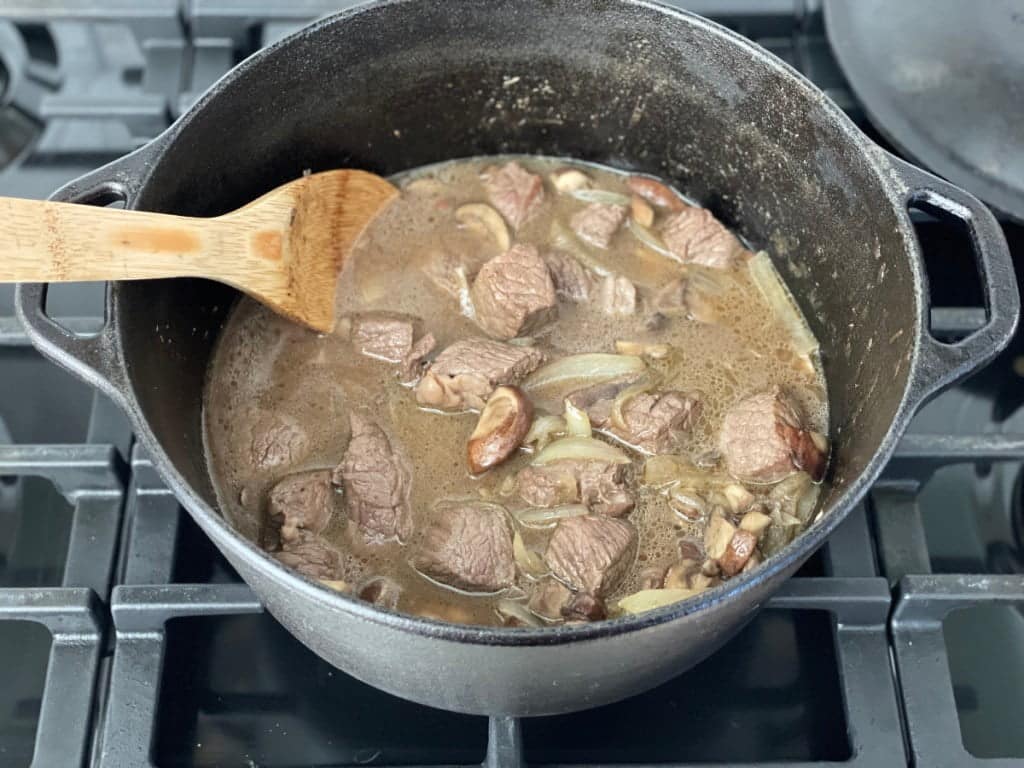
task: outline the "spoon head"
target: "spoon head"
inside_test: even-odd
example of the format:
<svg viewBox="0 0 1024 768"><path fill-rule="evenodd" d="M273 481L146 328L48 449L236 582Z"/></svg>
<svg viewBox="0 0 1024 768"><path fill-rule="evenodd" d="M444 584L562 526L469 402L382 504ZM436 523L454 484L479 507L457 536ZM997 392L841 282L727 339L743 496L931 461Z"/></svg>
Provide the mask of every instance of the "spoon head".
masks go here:
<svg viewBox="0 0 1024 768"><path fill-rule="evenodd" d="M248 241L247 273L234 282L240 289L292 320L320 332L332 332L335 322L335 296L338 279L347 257L358 237L373 218L397 196L399 190L379 176L359 170L333 170L305 176L279 187L228 216L245 222Z"/></svg>

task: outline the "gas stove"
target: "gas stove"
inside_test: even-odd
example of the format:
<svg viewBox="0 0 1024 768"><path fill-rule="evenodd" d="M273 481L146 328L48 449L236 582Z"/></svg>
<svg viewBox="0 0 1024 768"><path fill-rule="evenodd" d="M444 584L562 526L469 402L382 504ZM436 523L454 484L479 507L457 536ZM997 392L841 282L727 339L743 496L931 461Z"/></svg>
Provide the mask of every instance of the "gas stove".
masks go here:
<svg viewBox="0 0 1024 768"><path fill-rule="evenodd" d="M368 687L318 659L273 620L164 487L123 416L106 399L34 353L12 314L12 291L0 286L0 660L0 766L120 766L563 765L692 765L1024 766L1024 614L1024 333L989 367L924 407L866 501L744 631L705 662L654 691L616 704L576 714L520 721L464 716L414 705ZM0 194L34 197L143 143L168 125L202 90L242 57L340 5L321 1L119 0L101 5L77 0L9 1L0 6ZM679 2L747 35L806 74L882 145L830 52L819 4L813 0ZM965 236L946 223L915 212L933 293L932 332L944 339L961 338L984 321L981 292ZM71 284L51 290L49 312L77 332L102 325L102 289ZM1006 223L1007 238L1024 265L1024 227Z"/></svg>

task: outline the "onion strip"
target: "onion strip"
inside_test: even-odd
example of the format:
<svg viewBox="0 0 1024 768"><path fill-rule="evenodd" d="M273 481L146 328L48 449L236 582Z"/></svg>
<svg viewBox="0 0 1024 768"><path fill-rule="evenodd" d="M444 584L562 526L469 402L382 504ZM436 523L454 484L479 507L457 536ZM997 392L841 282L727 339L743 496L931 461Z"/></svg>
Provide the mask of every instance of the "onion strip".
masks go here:
<svg viewBox="0 0 1024 768"><path fill-rule="evenodd" d="M497 602L496 610L501 616L514 619L532 627L544 626L540 619L520 603L510 599L502 599Z"/></svg>
<svg viewBox="0 0 1024 768"><path fill-rule="evenodd" d="M580 188L570 192L569 195L578 200L588 203L593 203L619 205L626 207L630 205L631 200L629 196L607 190Z"/></svg>
<svg viewBox="0 0 1024 768"><path fill-rule="evenodd" d="M519 531L515 531L513 539L513 554L516 562L524 574L533 579L537 579L546 575L549 571L542 557L535 552L527 548L523 539Z"/></svg>
<svg viewBox="0 0 1024 768"><path fill-rule="evenodd" d="M587 385L600 383L642 372L646 367L642 358L637 356L605 353L585 353L561 358L537 370L526 379L522 386L528 392L552 385L577 380Z"/></svg>
<svg viewBox="0 0 1024 768"><path fill-rule="evenodd" d="M655 252L681 264L683 263L662 241L646 228L631 218L627 222L627 227L634 236L646 247Z"/></svg>
<svg viewBox="0 0 1024 768"><path fill-rule="evenodd" d="M808 358L819 350L819 343L812 333L795 300L783 281L767 253L760 251L748 261L751 277L784 328L790 335L795 352L799 355Z"/></svg>
<svg viewBox="0 0 1024 768"><path fill-rule="evenodd" d="M592 431L590 419L586 411L578 408L568 399L564 400L565 410L565 420L567 431L567 435L571 437L592 437Z"/></svg>
<svg viewBox="0 0 1024 768"><path fill-rule="evenodd" d="M541 450L557 435L564 435L566 431L566 423L562 416L543 415L535 417L523 441L525 445L534 444L537 450Z"/></svg>
<svg viewBox="0 0 1024 768"><path fill-rule="evenodd" d="M619 464L628 464L632 461L623 451L616 447L594 438L578 437L567 437L552 442L533 459L532 465L542 465L565 459L581 460L586 461L591 460Z"/></svg>
<svg viewBox="0 0 1024 768"><path fill-rule="evenodd" d="M569 504L550 508L530 508L512 513L520 523L529 527L547 527L562 519L588 515L590 510L584 504Z"/></svg>

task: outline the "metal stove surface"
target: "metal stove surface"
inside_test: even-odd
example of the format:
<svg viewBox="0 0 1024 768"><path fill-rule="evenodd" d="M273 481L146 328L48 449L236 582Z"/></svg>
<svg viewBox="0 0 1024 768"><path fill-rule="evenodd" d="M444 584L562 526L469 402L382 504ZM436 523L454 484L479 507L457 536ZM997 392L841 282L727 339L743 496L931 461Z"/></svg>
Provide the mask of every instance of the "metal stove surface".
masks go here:
<svg viewBox="0 0 1024 768"><path fill-rule="evenodd" d="M919 415L881 482L849 520L746 630L705 663L648 694L588 712L519 722L461 716L414 705L374 690L325 664L285 632L262 608L165 489L118 412L90 389L43 360L28 346L10 310L10 291L0 289L0 660L0 766L111 766L560 765L701 765L1024 766L1024 734L1018 719L1024 699L1024 488L1023 340L972 381L937 398ZM71 0L0 4L0 194L43 197L63 182L134 147L165 127L208 84L249 51L340 5L317 1L146 0L93 3ZM861 124L865 120L827 49L818 4L809 0L681 2L749 35L806 73ZM976 328L983 311L965 242L941 223L917 216L939 309L932 316L936 334L954 337ZM51 296L50 310L75 330L99 327L102 295L95 287L69 286ZM1007 226L1011 246L1024 258L1024 229Z"/></svg>

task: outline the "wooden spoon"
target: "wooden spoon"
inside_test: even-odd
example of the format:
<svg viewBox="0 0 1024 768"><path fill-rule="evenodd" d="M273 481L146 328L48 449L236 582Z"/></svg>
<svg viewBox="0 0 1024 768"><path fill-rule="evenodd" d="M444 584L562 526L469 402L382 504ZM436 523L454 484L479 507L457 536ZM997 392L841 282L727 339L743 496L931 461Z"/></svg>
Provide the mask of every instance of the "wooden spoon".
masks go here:
<svg viewBox="0 0 1024 768"><path fill-rule="evenodd" d="M212 279L236 287L284 316L320 332L333 331L335 316L335 292L339 273L354 242L371 219L398 193L395 187L377 175L357 170L337 170L308 175L279 187L239 209L215 218L199 218L54 202L0 197L0 282L49 282L127 280L192 276Z"/></svg>

